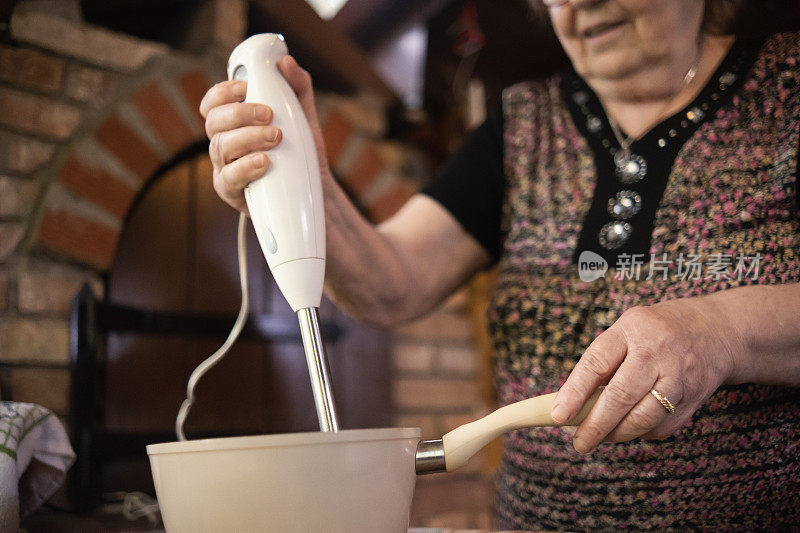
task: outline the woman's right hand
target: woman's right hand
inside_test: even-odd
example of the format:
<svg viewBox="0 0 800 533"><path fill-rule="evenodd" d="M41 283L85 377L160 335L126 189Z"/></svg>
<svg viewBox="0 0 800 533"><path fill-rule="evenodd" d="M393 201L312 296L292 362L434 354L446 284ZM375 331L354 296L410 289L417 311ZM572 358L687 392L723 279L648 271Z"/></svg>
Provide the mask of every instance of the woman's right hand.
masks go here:
<svg viewBox="0 0 800 533"><path fill-rule="evenodd" d="M262 176L269 166L268 151L278 145L282 138L282 131L272 124L273 112L267 105L253 103L243 103L248 85L243 81L228 80L214 85L205 95L200 105L200 113L205 119L205 130L210 141L209 153L213 166L213 183L215 190L222 200L240 211L248 212L243 192L246 185ZM322 177L330 176L323 140L316 112L311 77L291 56L286 56L278 64L279 69L296 94L309 123L316 146Z"/></svg>

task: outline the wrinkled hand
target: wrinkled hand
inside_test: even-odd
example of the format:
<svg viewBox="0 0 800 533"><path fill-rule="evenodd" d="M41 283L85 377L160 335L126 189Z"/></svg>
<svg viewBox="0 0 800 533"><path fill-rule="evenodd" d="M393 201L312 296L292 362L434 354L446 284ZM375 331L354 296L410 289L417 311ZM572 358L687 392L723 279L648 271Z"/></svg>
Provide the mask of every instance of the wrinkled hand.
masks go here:
<svg viewBox="0 0 800 533"><path fill-rule="evenodd" d="M667 438L690 419L692 415L734 371L740 352L738 336L715 299L711 296L671 300L645 307L635 307L628 310L610 327L593 341L574 368L555 399L552 416L558 422L566 421L577 413L591 393L599 386L607 383L594 408L576 431L573 443L577 452L588 453L601 441L620 442L639 437L657 439ZM649 391L655 389L671 401L675 408L674 414L670 414Z"/></svg>
<svg viewBox="0 0 800 533"><path fill-rule="evenodd" d="M200 105L200 113L205 119L205 130L210 141L209 153L213 166L213 182L215 190L222 199L236 209L247 212L243 191L246 185L262 176L269 166L267 151L274 148L281 142L282 134L280 129L272 125L273 111L266 105L254 103L244 103L247 87L247 82L231 80L218 83L208 90ZM316 112L311 76L290 56L286 56L278 63L278 68L294 91L309 122L316 146L321 170L323 174L329 173L325 148Z"/></svg>

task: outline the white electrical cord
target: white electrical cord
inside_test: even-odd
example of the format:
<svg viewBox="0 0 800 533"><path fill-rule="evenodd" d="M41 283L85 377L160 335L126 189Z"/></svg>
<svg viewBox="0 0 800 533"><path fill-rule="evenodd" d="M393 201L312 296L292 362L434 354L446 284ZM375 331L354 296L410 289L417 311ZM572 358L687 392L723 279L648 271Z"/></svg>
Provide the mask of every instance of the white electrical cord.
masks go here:
<svg viewBox="0 0 800 533"><path fill-rule="evenodd" d="M156 526L160 523L159 508L159 504L153 497L141 492L114 492L104 494L104 498L112 501L102 506L102 512L106 514L120 514L126 519L130 521L135 521L142 517L146 517L152 526Z"/></svg>
<svg viewBox="0 0 800 533"><path fill-rule="evenodd" d="M223 358L237 339L243 328L248 314L248 288L246 246L246 238L247 218L245 214L241 213L239 219L237 241L239 270L242 300L238 316L224 344L213 354L196 367L190 376L187 386L187 395L180 408L176 419L175 428L178 440L183 441L187 440L184 433L184 425L194 400L194 390L200 378Z"/></svg>

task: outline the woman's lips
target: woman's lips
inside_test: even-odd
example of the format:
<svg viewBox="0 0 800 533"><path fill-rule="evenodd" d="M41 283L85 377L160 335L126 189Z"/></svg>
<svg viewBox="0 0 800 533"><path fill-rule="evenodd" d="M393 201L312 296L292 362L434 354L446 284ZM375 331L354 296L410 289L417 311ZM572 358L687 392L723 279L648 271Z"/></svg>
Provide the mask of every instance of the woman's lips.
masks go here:
<svg viewBox="0 0 800 533"><path fill-rule="evenodd" d="M597 42L613 36L624 26L625 21L621 20L619 21L595 24L582 31L581 34L586 41Z"/></svg>

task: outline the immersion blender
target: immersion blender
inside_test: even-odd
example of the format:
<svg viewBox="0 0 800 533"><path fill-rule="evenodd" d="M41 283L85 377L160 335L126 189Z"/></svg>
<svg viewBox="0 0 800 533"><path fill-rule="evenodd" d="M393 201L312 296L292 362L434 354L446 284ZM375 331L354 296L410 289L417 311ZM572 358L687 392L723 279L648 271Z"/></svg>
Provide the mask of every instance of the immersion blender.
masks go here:
<svg viewBox="0 0 800 533"><path fill-rule="evenodd" d="M267 104L273 111L273 125L281 129L283 136L279 145L268 152L270 164L264 175L247 186L244 192L250 215L260 244L276 283L298 318L321 431L339 431L328 361L320 330L319 307L323 290L326 252L324 208L318 158L315 145L307 119L295 94L278 69L278 61L289 53L283 38L280 34L259 34L250 37L237 46L230 56L227 71L229 79L248 81L245 102Z"/></svg>

